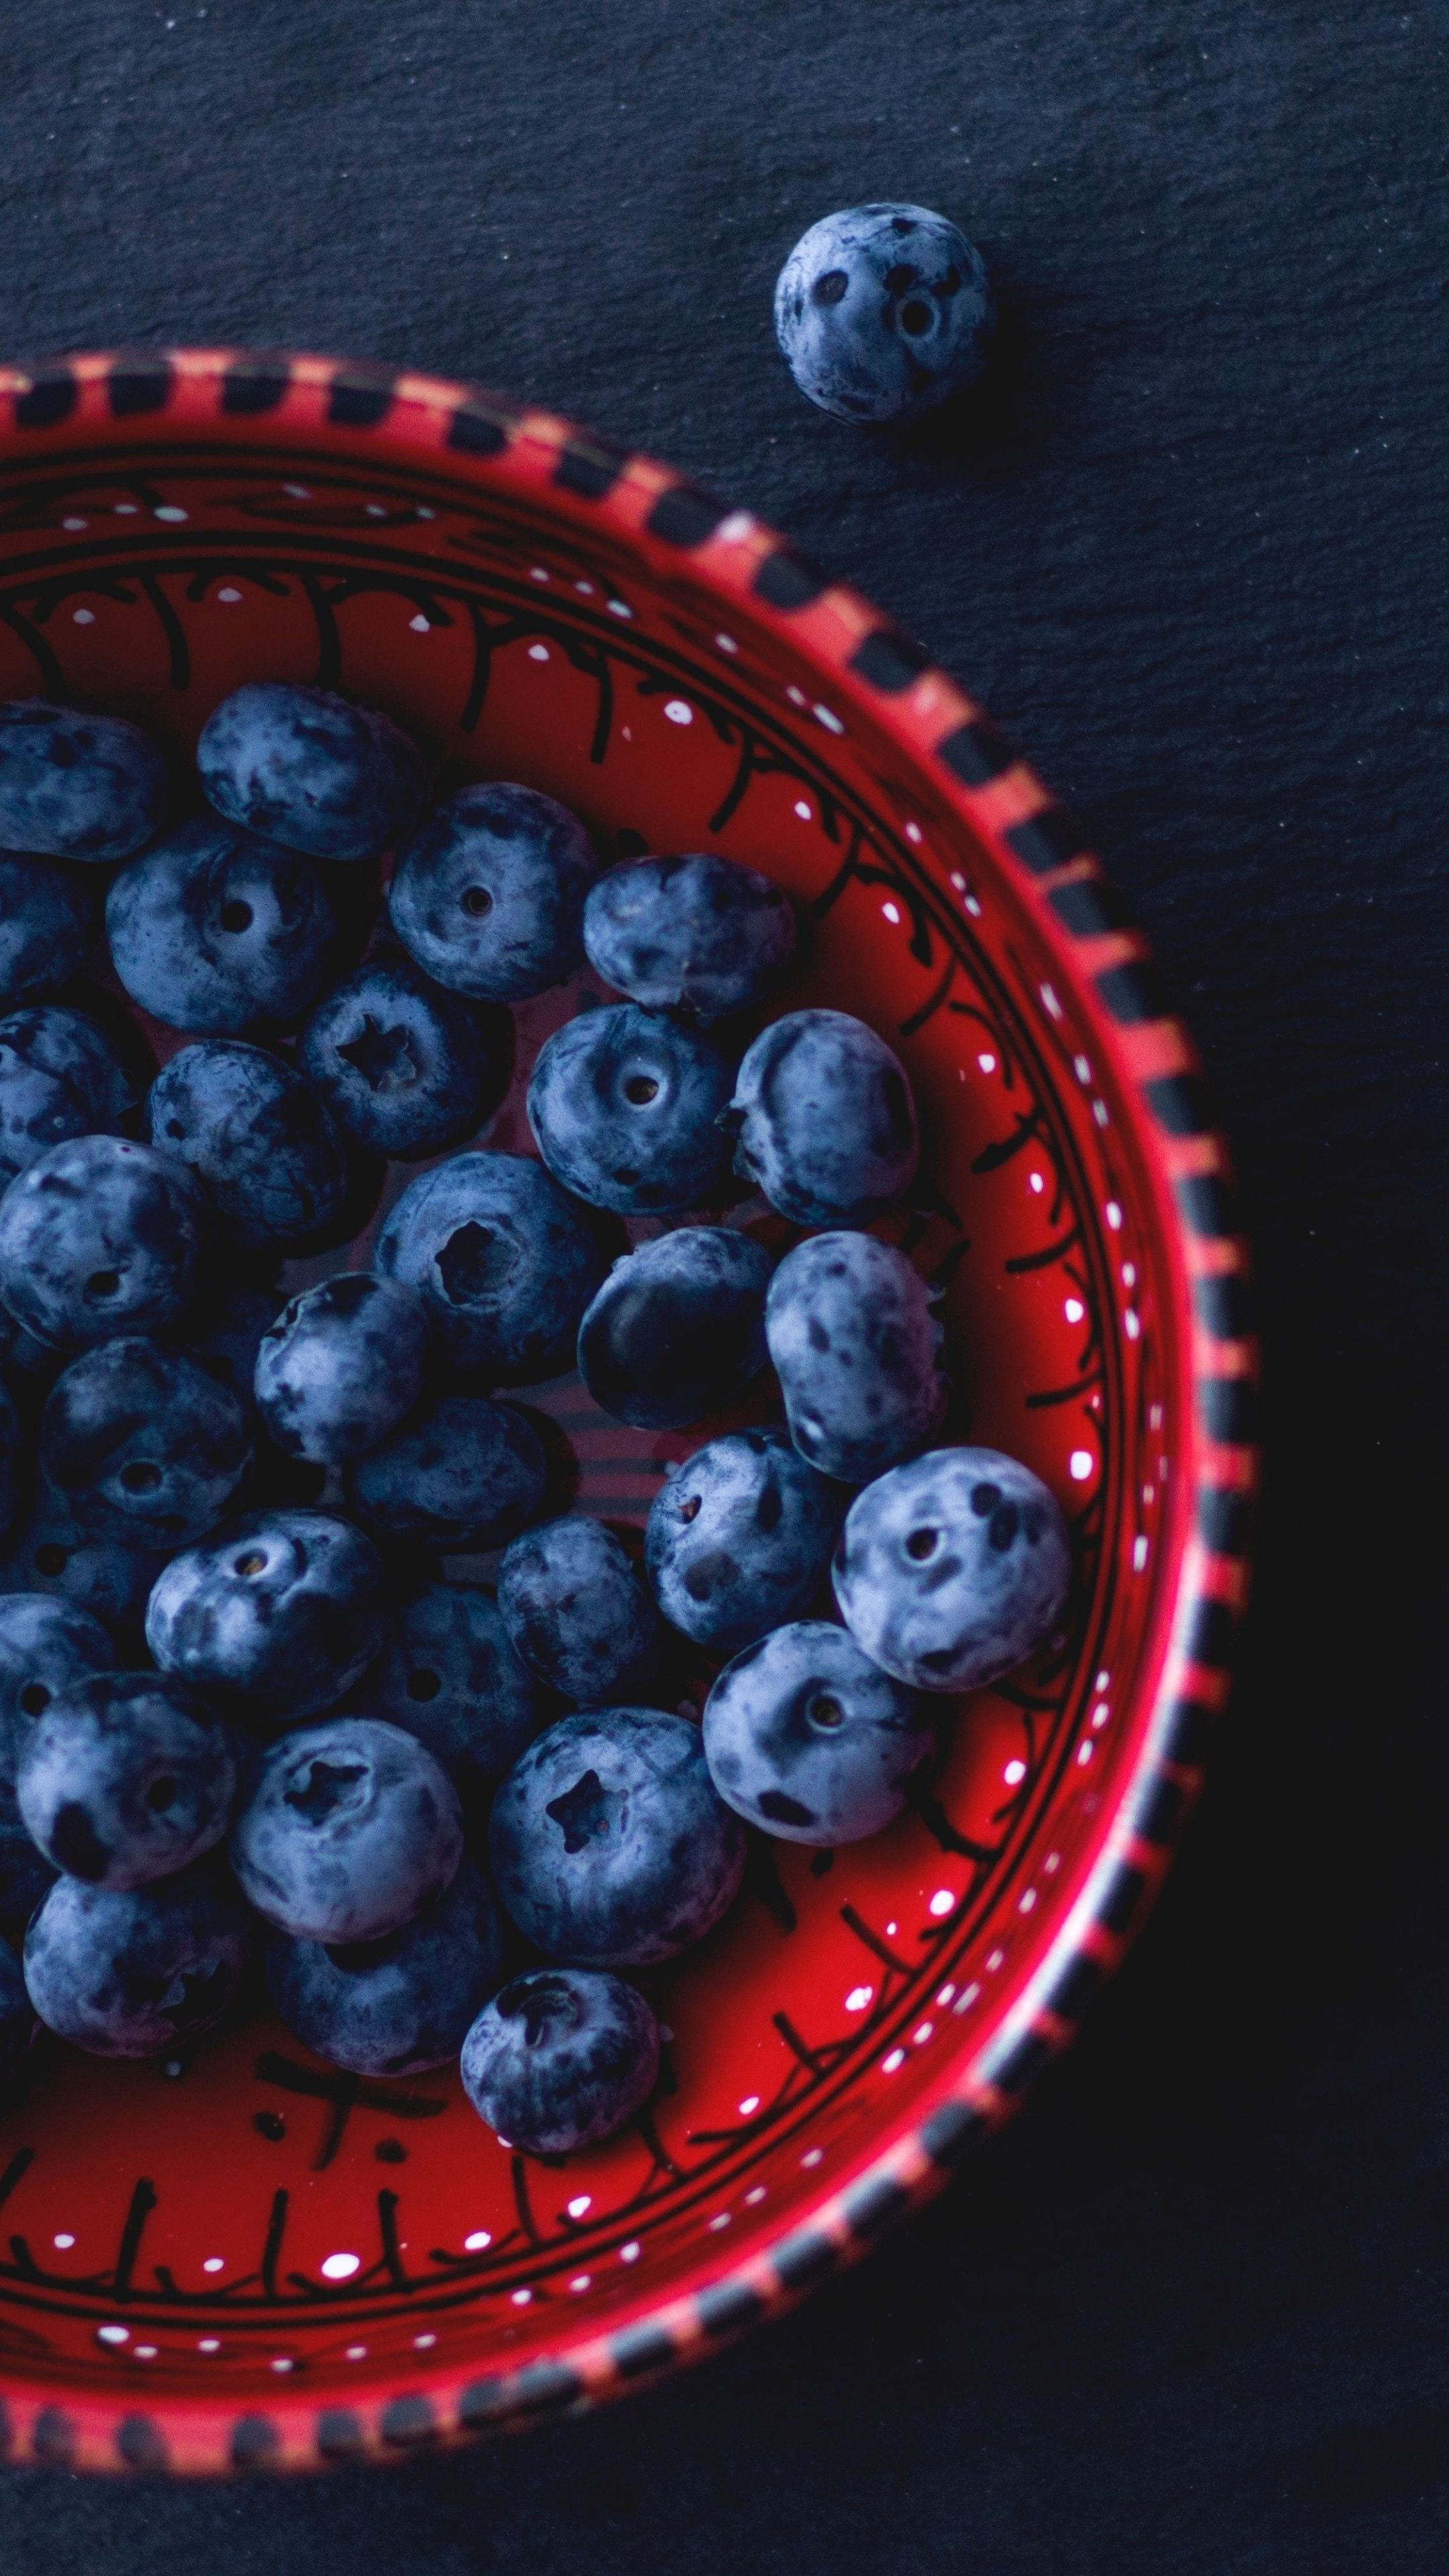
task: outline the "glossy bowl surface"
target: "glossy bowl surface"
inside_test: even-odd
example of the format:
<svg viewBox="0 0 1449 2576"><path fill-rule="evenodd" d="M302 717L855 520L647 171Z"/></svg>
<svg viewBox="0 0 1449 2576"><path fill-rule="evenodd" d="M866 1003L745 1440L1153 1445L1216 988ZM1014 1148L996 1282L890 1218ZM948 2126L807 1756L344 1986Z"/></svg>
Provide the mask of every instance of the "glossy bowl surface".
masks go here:
<svg viewBox="0 0 1449 2576"><path fill-rule="evenodd" d="M581 2405L705 2350L810 2287L939 2182L1063 2041L1145 1910L1195 1786L1245 1587L1254 1361L1225 1154L1144 942L1066 814L958 687L883 618L752 517L566 423L451 384L327 360L224 352L97 356L0 375L0 697L48 692L138 718L185 760L208 710L244 678L294 676L381 703L422 739L445 779L506 775L575 806L610 854L716 848L772 873L809 917L809 959L798 991L868 1017L903 1053L924 1112L931 1204L893 1229L942 1284L971 1435L1029 1460L1069 1510L1082 1572L1065 1642L961 1715L933 1808L834 1858L779 1844L720 1934L660 1987L669 2069L654 2113L609 2147L560 2165L507 2153L476 2122L451 2074L380 2085L330 2073L275 2027L251 2022L201 2053L182 2078L53 2051L25 2108L0 2122L0 2380L12 2456L91 2466L295 2466L398 2451ZM568 1379L531 1394L571 1435L587 1508L636 1524L683 1439L621 1430ZM520 1074L489 1141L528 1150L520 1087L539 1040L572 1003L555 995L520 1011Z"/></svg>

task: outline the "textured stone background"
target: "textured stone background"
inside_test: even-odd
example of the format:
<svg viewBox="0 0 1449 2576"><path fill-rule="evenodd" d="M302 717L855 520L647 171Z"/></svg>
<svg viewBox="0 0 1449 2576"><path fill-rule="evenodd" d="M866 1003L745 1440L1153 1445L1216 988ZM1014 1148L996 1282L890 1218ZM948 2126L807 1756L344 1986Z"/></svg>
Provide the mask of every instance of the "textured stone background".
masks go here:
<svg viewBox="0 0 1449 2576"><path fill-rule="evenodd" d="M214 2576L494 2576L717 2576L1406 2576L1449 2551L1449 1972L1443 1688L1446 819L1447 19L1415 0L561 0L11 0L0 67L0 350L175 339L305 344L490 380L658 451L787 527L930 641L1081 810L1148 923L1206 1049L1240 1153L1267 1303L1271 1474L1250 1653L1205 1804L1158 1917L1077 2049L944 2202L790 2321L658 2394L494 2450L284 2488L176 2490L12 2476L0 2489L5 2576L166 2576L183 2558ZM966 449L932 451L837 428L797 401L772 349L769 290L783 253L820 211L885 193L961 217L992 259L1009 319L1005 363Z"/></svg>

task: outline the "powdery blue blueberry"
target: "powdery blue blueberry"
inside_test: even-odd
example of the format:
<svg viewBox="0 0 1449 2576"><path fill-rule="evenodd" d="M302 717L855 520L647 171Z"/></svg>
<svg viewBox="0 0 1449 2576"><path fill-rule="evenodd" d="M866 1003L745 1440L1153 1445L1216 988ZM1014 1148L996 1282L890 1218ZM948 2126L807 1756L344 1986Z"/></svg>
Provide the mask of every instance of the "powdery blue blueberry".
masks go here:
<svg viewBox="0 0 1449 2576"><path fill-rule="evenodd" d="M220 703L204 726L197 748L197 767L208 801L228 822L323 860L358 861L374 858L412 827L424 801L424 768L417 747L387 716L322 690L290 683L264 681L245 684Z"/></svg>
<svg viewBox="0 0 1449 2576"><path fill-rule="evenodd" d="M302 2044L335 2066L371 2079L412 2075L454 2061L479 2010L502 1980L504 1961L504 1930L485 1876L465 1858L450 1886L408 1923L382 1938L342 1946L275 1935L266 1948L267 1989L283 2022Z"/></svg>
<svg viewBox="0 0 1449 2576"><path fill-rule="evenodd" d="M858 1496L849 1511L832 1572L842 1616L867 1655L918 1690L958 1692L977 1688L1010 1671L1049 1636L1065 1609L1071 1578L1071 1548L1064 1517L1049 1489L1023 1464L992 1450L965 1446L929 1452L884 1476Z"/></svg>
<svg viewBox="0 0 1449 2576"><path fill-rule="evenodd" d="M559 2155L601 2142L622 2128L650 2095L658 2077L660 2034L652 2009L637 1989L610 1973L592 1968L532 1968L513 1978L478 2015L463 2044L460 2071L464 2090L481 2119L502 2139L530 2154Z"/></svg>
<svg viewBox="0 0 1449 2576"><path fill-rule="evenodd" d="M235 1391L189 1356L139 1336L125 1336L83 1353L58 1378L46 1402L40 1426L39 1459L48 1486L80 1526L144 1551L186 1546L217 1524L237 1490L252 1456L247 1413Z"/></svg>
<svg viewBox="0 0 1449 2576"><path fill-rule="evenodd" d="M935 1740L924 1701L869 1660L849 1634L831 1621L810 1620L782 1626L744 1649L715 1681L705 1706L701 1728L707 1762L719 1795L748 1822L778 1838L828 1849L861 1840L883 1829L903 1809L911 1777L930 1754Z"/></svg>
<svg viewBox="0 0 1449 2576"><path fill-rule="evenodd" d="M713 1194L728 1170L729 1148L716 1123L733 1090L733 1060L706 1036L630 1004L581 1012L544 1042L528 1086L526 1114L546 1164L564 1185L595 1206L639 1214L667 1214L696 1206Z"/></svg>
<svg viewBox="0 0 1449 2576"><path fill-rule="evenodd" d="M56 1867L92 1884L124 1889L172 1875L218 1845L228 1828L238 1771L229 1734L175 1677L114 1671L83 1676L57 1695L30 1729L20 1755L15 1788L20 1815L37 1846Z"/></svg>
<svg viewBox="0 0 1449 2576"><path fill-rule="evenodd" d="M34 1592L89 1613L129 1652L111 1654L107 1662L113 1666L131 1660L130 1649L139 1644L147 1599L166 1559L162 1553L136 1550L117 1539L82 1530L62 1502L42 1488L31 1514L12 1535L0 1566L0 1597Z"/></svg>
<svg viewBox="0 0 1449 2576"><path fill-rule="evenodd" d="M38 2018L62 2038L98 2056L141 2058L164 2055L214 2029L239 1994L252 1944L252 1927L235 1883L219 1861L210 1856L182 1873L132 1889L95 1886L68 1875L57 1878L26 1932L23 1957L25 1981Z"/></svg>
<svg viewBox="0 0 1449 2576"><path fill-rule="evenodd" d="M88 713L36 698L0 704L0 847L72 860L111 861L128 857L150 839L161 823L166 794L166 774L161 752L141 730L120 717Z"/></svg>
<svg viewBox="0 0 1449 2576"><path fill-rule="evenodd" d="M645 1565L656 1599L670 1623L699 1644L730 1655L770 1629L809 1610L824 1587L848 1496L808 1464L780 1430L757 1429L723 1435L699 1448L662 1486L651 1507L645 1533Z"/></svg>
<svg viewBox="0 0 1449 2576"><path fill-rule="evenodd" d="M151 1144L198 1177L237 1242L247 1249L287 1247L293 1253L330 1247L348 1212L352 1176L345 1144L325 1104L289 1063L259 1047L236 1039L212 1039L181 1049L161 1070L148 1096L147 1119Z"/></svg>
<svg viewBox="0 0 1449 2576"><path fill-rule="evenodd" d="M799 390L838 419L875 424L917 420L980 374L989 354L995 322L994 299L982 255L953 222L920 206L884 202L843 210L816 221L795 245L778 277L773 305L777 340Z"/></svg>
<svg viewBox="0 0 1449 2576"><path fill-rule="evenodd" d="M58 1143L89 1134L119 1134L140 1106L140 1090L107 1032L88 1014L66 1007L43 1004L18 1011L0 1021L0 1188Z"/></svg>
<svg viewBox="0 0 1449 2576"><path fill-rule="evenodd" d="M443 1551L502 1546L539 1515L547 1491L548 1467L542 1442L530 1419L515 1406L460 1393L437 1398L350 1468L347 1487L353 1506L367 1523L392 1537Z"/></svg>
<svg viewBox="0 0 1449 2576"><path fill-rule="evenodd" d="M0 851L0 1000L11 1006L67 981L89 964L97 927L96 882L78 868L38 857Z"/></svg>
<svg viewBox="0 0 1449 2576"><path fill-rule="evenodd" d="M589 1391L604 1410L635 1427L654 1428L689 1425L742 1399L765 1365L764 1302L773 1264L767 1250L742 1232L697 1226L662 1235L616 1263L585 1314L579 1331L578 1364Z"/></svg>
<svg viewBox="0 0 1449 2576"><path fill-rule="evenodd" d="M766 1334L795 1446L820 1472L850 1483L865 1483L922 1448L940 1428L950 1392L938 1364L943 1331L934 1310L938 1298L904 1253L861 1232L832 1232L808 1238L785 1257L771 1280L765 1311Z"/></svg>
<svg viewBox="0 0 1449 2576"><path fill-rule="evenodd" d="M564 1718L535 1740L498 1791L490 1824L489 1849L495 1886L509 1915L530 1940L554 1958L595 1966L646 1965L673 1957L707 1933L733 1901L743 1869L744 1841L740 1822L721 1801L708 1775L699 1728L678 1716L627 1705Z"/></svg>
<svg viewBox="0 0 1449 2576"><path fill-rule="evenodd" d="M511 1014L503 1007L469 1002L429 981L409 958L371 958L320 1003L302 1031L298 1051L300 1067L343 1128L367 1148L390 1157L428 1156L472 1136L491 1118L507 1092L513 1068L514 1034Z"/></svg>
<svg viewBox="0 0 1449 2576"><path fill-rule="evenodd" d="M18 1958L8 1944L0 1944L0 2104L10 2108L22 2098L28 2083L36 2022Z"/></svg>
<svg viewBox="0 0 1449 2576"><path fill-rule="evenodd" d="M147 1333L177 1323L190 1302L197 1271L204 1207L190 1173L144 1143L92 1134L51 1147L13 1181L0 1200L0 1296L15 1319L42 1341L73 1348L125 1333Z"/></svg>
<svg viewBox="0 0 1449 2576"><path fill-rule="evenodd" d="M320 871L309 858L208 816L187 821L116 875L106 898L106 928L111 957L121 984L142 1009L168 1026L203 1035L237 1034L259 1020L292 1021L310 1006L333 965L338 945L337 915Z"/></svg>
<svg viewBox="0 0 1449 2576"><path fill-rule="evenodd" d="M153 1586L146 1617L146 1641L160 1669L177 1674L255 1729L273 1731L336 1704L360 1679L382 1643L385 1628L384 1573L371 1541L347 1522L312 1509L294 1508L251 1513L220 1535L171 1559Z"/></svg>
<svg viewBox="0 0 1449 2576"><path fill-rule="evenodd" d="M583 960L582 906L598 872L598 861L584 826L565 807L533 789L505 782L468 785L437 810L398 856L388 896L391 925L404 946L436 983L476 998L504 1002L525 1000L564 980Z"/></svg>
<svg viewBox="0 0 1449 2576"><path fill-rule="evenodd" d="M259 1757L233 1828L230 1847L234 1869L247 1899L267 1920L295 1937L334 1945L376 1941L410 1922L451 1885L463 1854L463 1826L457 1793L439 1763L415 1737L381 1721L343 1716L283 1736Z"/></svg>
<svg viewBox="0 0 1449 2576"><path fill-rule="evenodd" d="M498 1575L498 1606L519 1655L537 1677L575 1706L595 1706L650 1687L661 1641L658 1616L619 1537L600 1521L580 1515L553 1520L515 1539L504 1556Z"/></svg>
<svg viewBox="0 0 1449 2576"><path fill-rule="evenodd" d="M445 1353L455 1366L499 1382L528 1383L569 1367L580 1320L606 1269L606 1257L591 1221L538 1161L514 1155L478 1152L462 1154L417 1178L399 1196L379 1231L373 1256L377 1271L423 1290Z"/></svg>
<svg viewBox="0 0 1449 2576"><path fill-rule="evenodd" d="M694 854L676 857L644 857L613 866L594 885L584 908L583 935L589 961L607 982L650 1010L677 1009L705 1023L763 1001L793 961L797 938L795 909L785 892L755 870L716 855Z"/></svg>
<svg viewBox="0 0 1449 2576"><path fill-rule="evenodd" d="M34 1854L16 1802L16 1779L21 1758L35 1725L56 1698L85 1676L115 1668L117 1657L114 1641L95 1619L78 1607L38 1594L19 1593L0 1599L0 1918L11 1919L23 1908L14 1900L29 1888L32 1904L43 1893L52 1872L36 1853L36 1868L27 1869L15 1846L22 1841Z"/></svg>
<svg viewBox="0 0 1449 2576"><path fill-rule="evenodd" d="M511 1766L539 1726L540 1698L537 1683L518 1655L495 1599L483 1587L437 1581L420 1587L401 1603L367 1691L371 1712L419 1737L458 1784L466 1806L475 1807Z"/></svg>
<svg viewBox="0 0 1449 2576"><path fill-rule="evenodd" d="M256 1403L270 1437L288 1454L323 1464L342 1464L376 1445L406 1418L422 1394L429 1327L426 1306L417 1291L366 1272L344 1272L290 1300L261 1340L254 1377Z"/></svg>
<svg viewBox="0 0 1449 2576"><path fill-rule="evenodd" d="M726 1122L736 1136L735 1169L757 1185L772 1206L800 1226L861 1225L880 1214L907 1188L918 1166L918 1137L914 1102L904 1070L891 1048L863 1022L838 1010L808 1009L787 1015L768 1026L750 1046L741 1063Z"/></svg>

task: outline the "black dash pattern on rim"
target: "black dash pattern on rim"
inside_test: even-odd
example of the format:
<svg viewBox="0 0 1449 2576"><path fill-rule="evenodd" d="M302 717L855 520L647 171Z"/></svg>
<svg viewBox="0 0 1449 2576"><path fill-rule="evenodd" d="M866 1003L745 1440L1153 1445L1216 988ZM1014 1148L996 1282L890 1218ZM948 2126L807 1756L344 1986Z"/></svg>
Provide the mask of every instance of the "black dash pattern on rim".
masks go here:
<svg viewBox="0 0 1449 2576"><path fill-rule="evenodd" d="M1008 829L1005 834L1006 843L1033 874L1044 874L1088 852L1090 844L1083 826L1068 809L1053 804Z"/></svg>
<svg viewBox="0 0 1449 2576"><path fill-rule="evenodd" d="M1175 1193L1181 1214L1191 1231L1203 1238L1221 1239L1237 1232L1233 1195L1227 1183L1215 1173L1182 1177L1175 1183Z"/></svg>
<svg viewBox="0 0 1449 2576"><path fill-rule="evenodd" d="M1179 1073L1147 1081L1143 1086L1143 1095L1154 1116L1167 1133L1180 1137L1208 1132L1214 1124L1206 1084L1199 1074Z"/></svg>
<svg viewBox="0 0 1449 2576"><path fill-rule="evenodd" d="M557 487L588 499L601 499L614 487L627 460L628 450L599 439L569 438L559 453L552 478Z"/></svg>
<svg viewBox="0 0 1449 2576"><path fill-rule="evenodd" d="M985 717L976 717L962 723L935 745L936 754L957 779L969 786L984 785L1016 764L1017 755L998 729Z"/></svg>
<svg viewBox="0 0 1449 2576"><path fill-rule="evenodd" d="M361 367L341 368L329 384L327 418L331 425L373 429L385 419L393 401L397 378L391 370Z"/></svg>
<svg viewBox="0 0 1449 2576"><path fill-rule="evenodd" d="M992 2072L992 2080L1002 2094L1014 2096L1024 2092L1044 2067L1054 2052L1052 2042L1040 2033L1027 2031Z"/></svg>
<svg viewBox="0 0 1449 2576"><path fill-rule="evenodd" d="M417 2446L436 2440L441 2428L431 2400L423 2394L405 2394L391 2400L382 2411L379 2427L383 2440L399 2447Z"/></svg>
<svg viewBox="0 0 1449 2576"><path fill-rule="evenodd" d="M1212 1377L1199 1381L1198 1396L1205 1428L1212 1439L1226 1445L1248 1445L1256 1437L1256 1389L1252 1381L1241 1377Z"/></svg>
<svg viewBox="0 0 1449 2576"><path fill-rule="evenodd" d="M697 2295L696 2307L702 2329L711 2336L723 2336L756 2324L764 2314L764 2302L757 2290L744 2282L726 2282L714 2286Z"/></svg>
<svg viewBox="0 0 1449 2576"><path fill-rule="evenodd" d="M887 2174L868 2180L852 2192L846 2200L844 2214L853 2235L862 2242L870 2242L884 2233L908 2212L911 2197L904 2185Z"/></svg>
<svg viewBox="0 0 1449 2576"><path fill-rule="evenodd" d="M366 2438L361 2419L349 2408L322 2409L317 2418L316 2445L319 2456L328 2461L341 2461L360 2457L366 2449Z"/></svg>
<svg viewBox="0 0 1449 2576"><path fill-rule="evenodd" d="M1155 1784L1138 1819L1137 1830L1143 1840L1155 1846L1164 1847L1173 1841L1181 1824L1186 1803L1185 1791L1178 1783L1163 1779Z"/></svg>
<svg viewBox="0 0 1449 2576"><path fill-rule="evenodd" d="M681 482L660 495L651 508L645 523L649 532L664 541L683 548L693 548L703 543L710 537L726 515L724 505L696 485Z"/></svg>
<svg viewBox="0 0 1449 2576"><path fill-rule="evenodd" d="M1119 1937L1125 1934L1140 1904L1145 1891L1146 1882L1144 1870L1130 1864L1123 1864L1115 1874L1097 1918L1109 1932Z"/></svg>
<svg viewBox="0 0 1449 2576"><path fill-rule="evenodd" d="M801 549L782 544L771 551L757 567L752 584L755 593L769 605L784 611L800 610L818 599L829 585L829 576L815 560Z"/></svg>
<svg viewBox="0 0 1449 2576"><path fill-rule="evenodd" d="M643 2324L614 2337L610 2347L611 2357L620 2377L631 2378L665 2366L674 2356L676 2347L672 2336L664 2326Z"/></svg>
<svg viewBox="0 0 1449 2576"><path fill-rule="evenodd" d="M232 2464L240 2469L262 2469L271 2467L279 2457L281 2446L278 2431L271 2419L262 2414L248 2414L239 2418L233 2428L231 2444Z"/></svg>
<svg viewBox="0 0 1449 2576"><path fill-rule="evenodd" d="M1197 1315L1205 1330L1219 1340L1243 1339L1253 1328L1253 1296L1250 1282L1241 1273L1224 1273L1200 1278L1195 1282L1194 1299Z"/></svg>
<svg viewBox="0 0 1449 2576"><path fill-rule="evenodd" d="M16 427L23 429L41 429L57 425L67 419L76 408L80 391L73 371L67 365L52 365L24 371L31 375L28 390L15 396L14 413Z"/></svg>
<svg viewBox="0 0 1449 2576"><path fill-rule="evenodd" d="M1122 963L1107 970L1095 978L1097 993L1110 1014L1120 1025L1135 1025L1170 1015L1171 1004L1164 978L1155 963L1149 960Z"/></svg>
<svg viewBox="0 0 1449 2576"><path fill-rule="evenodd" d="M291 378L290 364L285 357L257 353L238 358L227 367L222 384L220 409L224 415L256 416L277 408L285 397Z"/></svg>
<svg viewBox="0 0 1449 2576"><path fill-rule="evenodd" d="M1213 1713L1205 1704L1189 1699L1178 1700L1173 1709L1163 1749L1163 1758L1184 1768L1200 1770L1206 1759L1214 1722Z"/></svg>
<svg viewBox="0 0 1449 2576"><path fill-rule="evenodd" d="M902 632L892 628L879 628L866 635L850 655L849 668L882 694L899 694L910 686L929 665L931 657L924 647Z"/></svg>
<svg viewBox="0 0 1449 2576"><path fill-rule="evenodd" d="M839 2259L839 2249L828 2236L816 2230L802 2230L783 2244L773 2256L775 2269L782 2283L790 2289L803 2288L814 2283L834 2269Z"/></svg>
<svg viewBox="0 0 1449 2576"><path fill-rule="evenodd" d="M502 452L508 444L514 424L510 416L499 406L490 404L478 396L469 396L462 401L452 415L446 443L454 451L475 456L491 456Z"/></svg>
<svg viewBox="0 0 1449 2576"><path fill-rule="evenodd" d="M1074 1959L1046 1999L1046 2009L1064 2023L1073 2024L1077 2022L1104 1982L1104 1970L1100 1963L1089 1955L1083 1954Z"/></svg>
<svg viewBox="0 0 1449 2576"><path fill-rule="evenodd" d="M1137 927L1133 909L1117 887L1104 877L1075 878L1051 890L1048 900L1063 925L1076 936L1084 938ZM1162 1085L1147 1085L1148 1096Z"/></svg>
<svg viewBox="0 0 1449 2576"><path fill-rule="evenodd" d="M117 2452L125 2464L135 2469L151 2471L163 2469L167 2463L166 2448L158 2426L149 2415L138 2412L123 2416L116 2430L115 2441Z"/></svg>
<svg viewBox="0 0 1449 2576"><path fill-rule="evenodd" d="M1209 1669L1226 1669L1230 1663L1236 1627L1236 1613L1227 1602L1206 1598L1197 1604L1187 1650L1190 1660Z"/></svg>
<svg viewBox="0 0 1449 2576"><path fill-rule="evenodd" d="M921 2131L921 2144L932 2161L946 2171L954 2170L986 2134L988 2124L982 2112L972 2103L957 2100L946 2104L928 2117Z"/></svg>
<svg viewBox="0 0 1449 2576"><path fill-rule="evenodd" d="M32 2433L32 2449L35 2460L43 2466L69 2468L73 2463L75 2447L75 2431L71 2420L59 2406L50 2405L42 2408L36 2417Z"/></svg>
<svg viewBox="0 0 1449 2576"><path fill-rule="evenodd" d="M121 354L112 362L107 382L109 405L113 416L119 418L148 414L164 410L170 397L173 381L173 370L167 358L159 352L140 352Z"/></svg>
<svg viewBox="0 0 1449 2576"><path fill-rule="evenodd" d="M1198 1496L1198 1527L1204 1543L1216 1553L1229 1558L1237 1558L1246 1555L1251 1518L1251 1504L1244 1494L1230 1489L1204 1488Z"/></svg>

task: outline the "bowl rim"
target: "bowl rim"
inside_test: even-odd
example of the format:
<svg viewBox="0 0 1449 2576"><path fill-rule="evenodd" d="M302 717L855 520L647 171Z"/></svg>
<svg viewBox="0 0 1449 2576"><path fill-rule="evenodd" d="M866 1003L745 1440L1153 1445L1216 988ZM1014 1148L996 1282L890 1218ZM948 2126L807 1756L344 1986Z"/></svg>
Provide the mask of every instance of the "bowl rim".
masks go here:
<svg viewBox="0 0 1449 2576"><path fill-rule="evenodd" d="M1146 942L1071 812L1048 793L975 702L901 628L749 511L730 508L689 477L564 418L453 380L337 357L228 347L102 351L0 368L0 468L70 448L77 428L94 426L99 445L138 434L311 440L354 460L372 438L480 491L511 492L624 543L666 579L673 571L817 665L834 693L929 780L1031 910L1039 936L1117 1083L1173 1295L1168 1335L1183 1430L1177 1509L1136 1695L1135 1747L1106 1815L1076 1903L972 2057L937 2079L872 2147L747 2256L662 2300L647 2288L606 2327L565 2339L556 2353L483 2378L449 2366L371 2381L347 2407L290 2397L264 2405L160 2393L147 2406L67 2391L63 2409L9 2368L0 2371L0 2443L18 2457L95 2468L315 2467L345 2459L382 2459L583 2408L708 2352L801 2297L941 2187L978 2140L1003 2122L1074 2028L1147 1914L1201 1781L1207 1738L1227 1696L1235 1632L1248 1595L1258 1349L1244 1314L1250 1258L1237 1221L1231 1169L1190 1039L1169 1007Z"/></svg>

